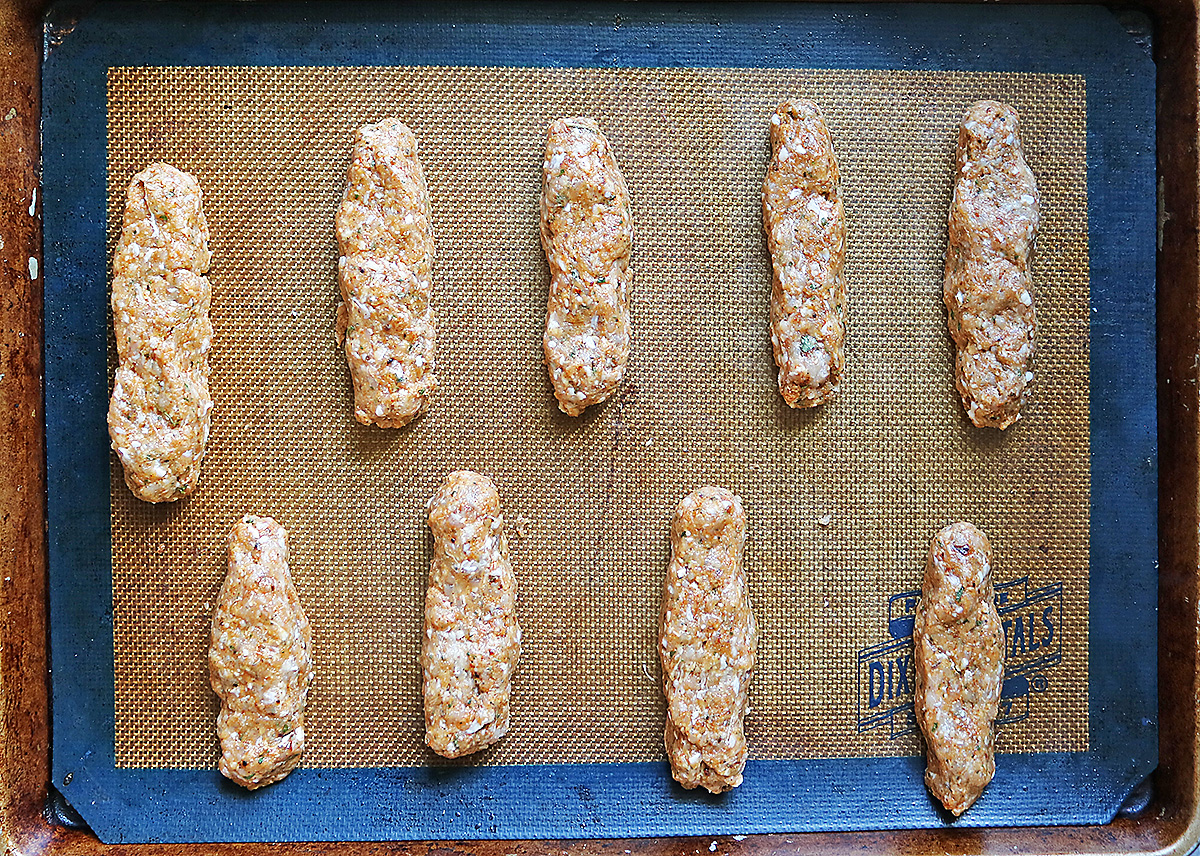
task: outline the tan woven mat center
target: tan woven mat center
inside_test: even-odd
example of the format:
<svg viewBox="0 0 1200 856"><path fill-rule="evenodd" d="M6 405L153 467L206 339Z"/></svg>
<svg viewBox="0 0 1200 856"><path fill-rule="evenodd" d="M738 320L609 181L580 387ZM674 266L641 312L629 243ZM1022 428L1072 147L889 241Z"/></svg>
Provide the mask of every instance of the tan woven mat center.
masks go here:
<svg viewBox="0 0 1200 856"><path fill-rule="evenodd" d="M724 484L743 496L750 526L745 562L762 637L747 726L752 759L914 754L920 745L910 730L911 673L903 627L920 580L930 537L948 521L970 519L991 536L1004 595L1015 695L1006 702L1001 751L1074 751L1088 748L1088 272L1084 82L1082 77L938 72L390 67L386 68L118 68L108 73L109 241L115 247L126 183L148 163L162 159L196 175L204 189L213 256L212 435L198 493L183 504L155 507L131 498L114 458L112 489L116 752L118 766L202 767L216 763L215 698L207 686L207 633L231 524L245 512L274 515L290 532L292 573L313 626L317 678L310 695L307 766L400 766L426 764L417 659L430 546L424 505L449 470L471 467L495 479L508 517L524 635L509 737L468 763L616 762L661 759L663 711L654 643L670 516L679 497L704 483ZM333 224L356 126L398 115L416 131L432 199L440 391L428 414L403 431L368 428L353 422L348 372L332 335L337 288ZM1042 197L1043 220L1034 272L1041 326L1035 380L1023 421L1005 433L970 427L958 401L940 291L957 124L967 104L984 96L1014 103ZM607 133L631 189L635 227L632 360L621 393L579 419L559 414L539 352L548 280L537 228L544 131L555 117L592 114ZM824 107L840 161L848 226L848 377L836 402L814 412L789 411L777 392L766 313L771 279L759 209L770 111L786 97L811 97Z"/></svg>

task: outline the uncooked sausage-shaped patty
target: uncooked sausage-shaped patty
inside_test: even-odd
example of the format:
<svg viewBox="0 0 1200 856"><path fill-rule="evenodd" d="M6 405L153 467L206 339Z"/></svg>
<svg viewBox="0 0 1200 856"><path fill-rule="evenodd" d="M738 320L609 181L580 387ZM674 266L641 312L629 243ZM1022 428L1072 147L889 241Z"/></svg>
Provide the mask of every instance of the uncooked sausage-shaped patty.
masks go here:
<svg viewBox="0 0 1200 856"><path fill-rule="evenodd" d="M1036 182L1023 154L1015 109L993 101L982 101L968 108L960 129L957 151L957 170L949 221L943 298L948 311L948 328L957 348L956 383L968 415L974 425L1004 429L1019 419L1028 384L1033 378L1031 366L1035 350L1036 322L1030 264L1039 221L1039 200Z"/></svg>
<svg viewBox="0 0 1200 856"><path fill-rule="evenodd" d="M551 275L543 344L544 354L560 409L570 415L580 415L587 406L604 401L612 394L623 377L630 351L629 293L631 280L632 217L628 189L605 136L591 118L572 118L555 121L549 128L544 162L541 207L541 236Z"/></svg>
<svg viewBox="0 0 1200 856"><path fill-rule="evenodd" d="M748 753L743 728L757 646L757 629L748 594L743 562L746 521L740 498L724 488L704 487L685 497L678 505L671 529L671 556L664 585L661 619L660 654L667 707L665 745L674 778L687 789L702 786L715 794L739 786Z"/></svg>
<svg viewBox="0 0 1200 856"><path fill-rule="evenodd" d="M308 689L315 675L311 655L311 630L292 582L287 561L286 530L271 518L246 515L233 529L229 538L229 570L221 589L213 618L209 664L211 685L223 704L216 723L222 751L219 771L238 784L253 789L279 781L297 765L305 746L305 712Z"/></svg>
<svg viewBox="0 0 1200 856"><path fill-rule="evenodd" d="M213 331L210 316L211 286L204 274L209 270L208 227L203 211L201 188L193 176L160 162L135 175L128 189L123 227L114 259L111 303L118 360L108 414L110 440L123 466L127 485L138 498L150 502L172 501L190 495L196 486L210 428L209 353Z"/></svg>
<svg viewBox="0 0 1200 856"><path fill-rule="evenodd" d="M450 474L432 499L428 518L435 542L425 605L425 628L420 659L423 671L426 742L436 753L451 758L475 752L496 742L508 732L511 683L520 652L521 633L516 614L516 582L510 563L498 493L490 479L468 470Z"/></svg>
<svg viewBox="0 0 1200 856"><path fill-rule="evenodd" d="M845 367L844 345L846 329L846 283L844 275L846 232L838 169L829 132L820 109L808 100L782 103L770 118L770 135L773 154L763 186L763 218L774 273L770 310L773 352L779 369L778 387L789 407L815 407L829 401L837 392Z"/></svg>
<svg viewBox="0 0 1200 856"><path fill-rule="evenodd" d="M360 423L401 428L425 410L438 384L434 373L435 318L431 305L434 246L432 237L429 197L414 134L400 119L390 118L357 130L346 188L335 221L340 256L338 270L342 301L337 310L337 331L344 348L355 392L355 417Z"/></svg>
<svg viewBox="0 0 1200 856"><path fill-rule="evenodd" d="M913 631L916 679L915 714L927 745L926 785L948 810L959 816L974 803L992 778L995 768L995 730L1003 673L1005 635L994 603L990 544L982 532L969 523L961 522L945 527L932 541Z"/></svg>

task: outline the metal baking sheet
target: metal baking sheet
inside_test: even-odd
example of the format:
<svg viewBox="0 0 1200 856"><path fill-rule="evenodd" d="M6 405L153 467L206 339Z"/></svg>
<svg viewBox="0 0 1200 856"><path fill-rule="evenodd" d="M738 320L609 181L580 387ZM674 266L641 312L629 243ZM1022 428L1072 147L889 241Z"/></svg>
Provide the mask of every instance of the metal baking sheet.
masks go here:
<svg viewBox="0 0 1200 856"><path fill-rule="evenodd" d="M107 391L106 272L114 175L131 135L114 134L113 74L152 99L156 67L223 66L211 75L269 102L288 86L270 87L270 69L239 74L238 66L366 66L360 81L418 85L424 69L459 66L461 78L486 68L546 68L545 79L581 76L603 93L623 79L647 86L638 68L658 69L656 95L709 68L717 87L750 69L779 68L781 87L820 86L821 69L852 84L890 73L1040 74L1082 79L1086 94L1087 276L1091 321L1086 378L1087 553L1085 655L1068 674L1035 668L1044 635L1029 633L1016 676L1026 676L1025 693L1009 692L1010 736L1020 732L1020 704L1053 721L1054 705L1037 707L1038 681L1086 680L1084 724L1050 753L1014 737L987 796L957 825L1099 822L1110 818L1126 792L1154 766L1154 492L1153 303L1152 65L1140 42L1105 11L1086 7L1006 10L953 7L758 6L596 7L581 21L536 8L436 10L401 22L380 6L239 7L114 4L89 12L65 38L49 40L45 80L47 379L56 781L105 841L528 837L739 833L941 825L949 821L927 798L903 704L882 705L889 653L903 653L907 578L918 583L923 554L910 541L888 558L892 573L855 570L852 578L875 580L880 643L855 649L845 669L858 683L858 752L838 753L813 740L759 741L743 787L722 799L686 793L674 786L645 734L624 747L556 735L567 751L502 755L446 769L382 746L341 755L319 748L317 762L263 793L241 794L202 762L214 747L169 706L171 676L159 653L186 662L204 629L202 610L179 607L196 589L188 572L220 579L219 532L206 542L171 533L191 513L128 508L114 483L102 418ZM636 456L596 453L613 431L629 440L668 432L628 399L575 428L582 465L610 466L609 486L637 474ZM197 558L160 592L161 611L138 612L150 634L131 649L126 557L159 548L175 563L182 542ZM1014 627L1036 606L1062 604L1063 586L1048 577L1032 587L1014 574L1006 593ZM665 519L679 489L664 463L630 521ZM759 480L748 464L717 455L708 468L683 465L684 475L731 481L750 496ZM203 130L165 121L155 132L171 141L133 142L136 151L172 146L203 161ZM652 540L630 567L633 604L658 587ZM552 510L533 486L517 483L508 490L535 520ZM889 508L875 497L864 514L844 514L851 541ZM378 464L399 451L365 432L350 444ZM754 342L746 349L770 394L769 352ZM420 477L396 499L418 509L404 525L419 530ZM467 452L503 468L490 440L466 440ZM148 44L128 22L149 16L159 37ZM127 730L144 719L157 739L148 749ZM1005 481L990 493L979 513L1004 502ZM667 293L643 273L643 301ZM138 651L149 685L165 689L139 694ZM265 481L245 501L279 498ZM810 510L800 497L778 505L792 515ZM754 233L751 281L765 262ZM400 532L419 569L423 545ZM571 630L593 631L585 614Z"/></svg>

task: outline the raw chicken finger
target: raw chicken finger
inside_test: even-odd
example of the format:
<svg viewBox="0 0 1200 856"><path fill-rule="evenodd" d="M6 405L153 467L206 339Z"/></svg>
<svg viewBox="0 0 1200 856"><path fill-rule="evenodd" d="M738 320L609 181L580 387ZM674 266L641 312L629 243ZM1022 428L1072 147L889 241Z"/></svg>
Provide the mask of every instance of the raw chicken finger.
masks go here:
<svg viewBox="0 0 1200 856"><path fill-rule="evenodd" d="M748 703L748 691L757 650L757 629L748 594L743 562L746 521L740 498L724 488L703 487L684 498L677 508L671 531L672 553L665 580L661 616L660 655L667 706L665 745L674 778L687 789L702 786L714 794L739 786L747 756L743 725Z"/></svg>
<svg viewBox="0 0 1200 856"><path fill-rule="evenodd" d="M305 712L308 689L315 675L311 655L311 629L293 586L287 562L286 530L270 518L247 515L233 529L229 538L229 571L221 588L213 618L209 657L210 683L223 703L216 723L222 751L219 771L238 784L253 789L282 780L298 764L305 746Z"/></svg>
<svg viewBox="0 0 1200 856"><path fill-rule="evenodd" d="M933 540L925 572L922 595L915 616L913 633L916 677L915 714L927 746L926 784L943 805L957 816L973 805L993 776L995 768L995 722L998 712L1005 648L1005 634L995 605L991 569L991 547L985 535L968 522L947 525Z"/></svg>
<svg viewBox="0 0 1200 856"><path fill-rule="evenodd" d="M194 492L209 433L211 408L208 355L213 333L210 317L211 286L204 274L209 270L208 228L202 207L202 193L196 178L160 162L135 175L128 189L123 227L114 259L111 301L118 360L107 418L112 445L123 465L126 483L137 498L154 503L180 499Z"/></svg>
<svg viewBox="0 0 1200 856"><path fill-rule="evenodd" d="M340 256L338 270L342 301L337 310L336 330L345 352L355 392L355 417L360 423L400 428L425 411L438 384L434 373L435 317L431 307L433 250L428 192L414 134L398 119L391 118L357 130L346 189L335 220Z"/></svg>
<svg viewBox="0 0 1200 856"><path fill-rule="evenodd" d="M769 120L773 155L763 185L763 218L774 272L770 311L773 353L779 369L778 386L787 404L794 408L815 407L834 398L844 373L847 302L845 276L846 231L838 168L831 138L820 109L808 100L782 103Z"/></svg>
<svg viewBox="0 0 1200 856"><path fill-rule="evenodd" d="M541 239L551 273L543 351L560 409L570 415L580 415L587 406L606 400L621 382L630 353L630 322L629 295L631 275L632 222L628 189L609 145L593 119L573 118L555 121L548 130L541 204Z"/></svg>
<svg viewBox="0 0 1200 856"><path fill-rule="evenodd" d="M969 418L977 426L1003 429L1017 421L1031 379L1037 323L1029 265L1039 222L1039 201L1036 181L1024 158L1018 127L1018 117L1014 108L992 101L982 101L969 108L960 127L954 194L949 217L943 298L948 311L948 328L957 348L956 383Z"/></svg>
<svg viewBox="0 0 1200 856"><path fill-rule="evenodd" d="M468 470L450 474L430 502L429 523L435 540L425 605L425 627L420 661L423 669L426 742L437 754L451 758L475 752L496 742L508 732L511 684L520 652L521 633L516 614L516 583L510 561L498 494L491 480Z"/></svg>

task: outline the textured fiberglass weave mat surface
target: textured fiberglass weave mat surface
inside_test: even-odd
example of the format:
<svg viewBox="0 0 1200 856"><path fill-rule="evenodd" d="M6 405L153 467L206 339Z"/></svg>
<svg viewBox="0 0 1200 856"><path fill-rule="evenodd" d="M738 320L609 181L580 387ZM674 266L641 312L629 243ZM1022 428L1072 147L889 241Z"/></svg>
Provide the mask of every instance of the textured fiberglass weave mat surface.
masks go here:
<svg viewBox="0 0 1200 856"><path fill-rule="evenodd" d="M671 513L680 496L705 483L726 485L743 497L749 521L745 566L762 636L746 728L752 759L914 755L910 619L930 537L950 520L970 519L990 535L1010 648L1000 751L1078 751L1088 749L1089 344L1084 78L1015 73L509 68L156 68L110 68L108 79L109 250L115 245L126 183L148 163L162 159L196 175L204 191L213 255L212 433L197 495L175 506L134 501L112 459L112 531L116 762L123 767L212 767L218 754L206 662L209 617L226 565L225 536L243 512L273 515L289 529L293 578L313 626L317 677L310 695L306 766L410 766L441 762L424 747L418 663L424 586L431 553L424 505L448 471L471 467L494 478L507 516L525 642L513 690L511 734L470 765L661 760L663 712L655 640ZM415 130L433 204L439 393L426 415L404 430L369 429L354 422L348 372L333 336L337 252L332 227L356 127L395 114ZM1036 377L1022 421L1004 433L971 427L959 403L940 292L957 125L966 105L985 96L1014 104L1042 199L1042 225L1033 270L1040 324ZM630 188L635 226L632 360L619 394L579 419L558 413L539 351L548 279L537 230L544 130L555 117L592 114L609 137ZM759 208L770 111L786 97L809 97L823 105L840 161L848 229L848 376L838 399L815 412L790 411L777 393L766 312L771 278Z"/></svg>

